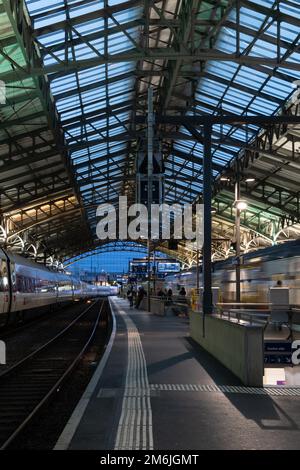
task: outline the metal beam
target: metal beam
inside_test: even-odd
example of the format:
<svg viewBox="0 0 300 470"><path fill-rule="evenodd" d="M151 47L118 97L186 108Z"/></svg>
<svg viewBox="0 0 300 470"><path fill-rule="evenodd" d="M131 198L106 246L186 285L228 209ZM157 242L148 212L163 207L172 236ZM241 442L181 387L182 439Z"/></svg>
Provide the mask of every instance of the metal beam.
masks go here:
<svg viewBox="0 0 300 470"><path fill-rule="evenodd" d="M300 124L300 116L290 115L274 115L270 116L262 115L244 116L228 114L226 115L208 115L190 116L180 116L158 115L156 117L156 124L167 124L187 127L187 129L193 126L202 126L206 124L214 125L215 124L221 124L242 125L251 124L263 127L273 124ZM136 119L137 124L145 124L146 120L145 116L137 116Z"/></svg>

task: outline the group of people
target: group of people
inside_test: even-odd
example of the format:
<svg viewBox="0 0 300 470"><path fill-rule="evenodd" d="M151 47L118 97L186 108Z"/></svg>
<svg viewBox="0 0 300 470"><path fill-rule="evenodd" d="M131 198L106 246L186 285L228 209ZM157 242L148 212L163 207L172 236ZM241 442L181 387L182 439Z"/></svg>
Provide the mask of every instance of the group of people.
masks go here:
<svg viewBox="0 0 300 470"><path fill-rule="evenodd" d="M130 285L127 292L127 298L129 302L130 307L134 307L139 308L140 305L143 299L147 294L143 286L140 286L137 291L133 285ZM165 299L167 304L171 304L173 300L173 292L171 288L165 289L160 288L158 292L157 291L157 296ZM186 299L186 291L184 287L181 287L177 296L176 301L182 300L184 302Z"/></svg>
<svg viewBox="0 0 300 470"><path fill-rule="evenodd" d="M127 292L127 298L129 302L130 307L133 307L135 302L135 307L138 308L139 308L140 304L141 303L143 298L145 297L146 293L145 289L141 285L138 290L137 292L134 286L130 286Z"/></svg>
<svg viewBox="0 0 300 470"><path fill-rule="evenodd" d="M179 289L178 294L173 299L173 293L172 289L160 289L157 294L157 295L165 300L165 305L167 305L172 306L172 310L174 315L181 316L188 316L188 308L189 302L187 298L187 294L185 289L182 285Z"/></svg>
<svg viewBox="0 0 300 470"><path fill-rule="evenodd" d="M171 302L173 294L172 289L163 289L161 287L157 293L157 296L162 298L167 299L167 301Z"/></svg>
<svg viewBox="0 0 300 470"><path fill-rule="evenodd" d="M167 301L167 303L172 303L173 297L173 292L171 288L167 289L164 289L160 288L157 294L158 296L166 299ZM184 287L182 286L179 291L178 296L176 300L179 301L177 300L183 299L182 300L186 298L186 291Z"/></svg>

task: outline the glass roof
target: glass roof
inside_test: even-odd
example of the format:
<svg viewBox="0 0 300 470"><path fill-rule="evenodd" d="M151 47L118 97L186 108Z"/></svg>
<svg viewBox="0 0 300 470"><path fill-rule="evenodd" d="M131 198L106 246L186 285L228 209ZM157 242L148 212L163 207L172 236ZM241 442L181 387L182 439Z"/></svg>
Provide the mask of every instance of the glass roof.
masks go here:
<svg viewBox="0 0 300 470"><path fill-rule="evenodd" d="M13 28L3 6L2 0L0 0L0 42L1 46L0 61L0 78L4 77L8 73L13 69L15 70L15 76L11 79L5 82L6 106L1 106L0 118L1 122L12 122L9 132L1 125L0 132L0 139L3 140L10 135L16 135L21 134L35 130L39 126L46 125L46 121L40 100L35 96L35 82L30 76L21 80L21 72L26 66L26 61L23 53L16 40ZM32 117L29 124L25 124L13 121L19 118L20 120L24 117L23 122L26 122L26 116Z"/></svg>
<svg viewBox="0 0 300 470"><path fill-rule="evenodd" d="M104 196L111 201L117 198L121 189L122 181L113 182L107 187L108 179L123 174L127 150L127 142L120 137L126 133L131 114L134 89L134 76L135 64L131 62L120 62L80 70L66 75L50 76L51 88L67 143L85 208L103 202ZM116 22L120 24L140 18L142 10L138 7L127 9L114 14L114 19L101 17L84 21L85 15L105 7L106 1L43 1L27 0L27 4L35 29L48 26L71 18L82 17L83 21L69 32L64 28L39 36L38 41L45 46L56 46L54 58L50 53L43 56L45 66L64 59L65 51L65 41L72 41L72 47L68 49L69 58L75 61L103 55L124 52L132 48L132 40L124 38L124 34L120 32L106 36L98 33L107 28L112 28ZM134 40L138 40L139 31L136 26L127 31ZM92 211L87 211L93 229L95 211L94 207ZM125 1L109 0L109 6L120 5ZM87 37L86 42L80 39ZM115 143L112 137L116 137Z"/></svg>
<svg viewBox="0 0 300 470"><path fill-rule="evenodd" d="M284 103L295 90L293 83L300 75L295 71L281 68L275 69L265 66L246 66L231 62L209 61L206 66L205 72L199 82L196 91L196 104L188 114L215 114L228 113L253 115L260 114L271 115L277 113ZM256 5L272 8L277 4L274 0L264 0L257 2L248 2L254 9L242 6L240 10L240 22L243 27L240 33L241 53L247 54L251 56L266 56L272 58L277 54L276 36L277 32L277 24L273 18L254 10ZM214 125L213 140L220 140L220 135L230 137L235 145L231 146L223 143L213 143L213 149L214 177L218 176L222 168L229 164L238 154L240 150L238 143L242 145L252 140L259 130L258 126L250 126L246 129L228 126L220 126ZM229 15L227 25L221 28L216 45L218 50L228 53L236 53L236 11L234 8ZM298 52L290 52L291 45L295 40L299 40L299 27L281 21L281 39L280 51L281 55L288 54L289 60L299 62L300 56ZM188 156L198 156L203 159L203 147L201 143L196 143L191 140L181 140L174 143L174 149L184 153ZM198 192L202 190L202 166L195 167L193 163L187 162L183 170L186 175L197 179L197 186L194 184L190 187ZM300 20L300 10L298 2L283 2L279 3L281 11ZM195 193L188 188L177 188L167 193L170 199L194 199ZM172 163L167 163L167 174L171 174L174 168ZM179 158L171 156L172 161L179 162ZM178 172L183 173L178 166ZM187 133L183 128L181 132Z"/></svg>
<svg viewBox="0 0 300 470"><path fill-rule="evenodd" d="M122 191L124 175L129 151L128 134L135 110L136 84L136 63L124 61L82 69L66 74L62 70L49 76L51 87L84 205L93 230L95 224L94 205L106 200L114 201ZM103 57L137 49L143 33L137 23L143 14L142 7L134 7L115 11L113 17L96 16L95 11L104 8L107 4L111 7L128 3L124 1L40 0L26 0L37 36L37 41L49 49L43 55L44 64L48 66L68 58L72 61ZM277 113L289 96L294 92L293 81L300 77L296 71L264 65L242 65L232 62L210 60L207 64L196 86L194 101L187 109L189 115L230 113L241 114L263 114L270 115ZM299 39L299 26L281 20L280 27L281 39L279 52L277 44L277 22L268 9L276 10L277 1L272 0L244 1L240 10L240 55L261 56L273 58L280 52L280 57L289 57L289 61L299 62L300 54L290 46ZM194 141L188 131L180 129L185 138L173 142L171 151L166 158L166 202L189 201L196 199L202 189L203 144ZM245 142L251 141L260 129L253 125L247 128L215 125L213 136L213 173L215 178L236 158ZM236 52L236 12L233 8L218 34L214 49L228 54ZM280 1L280 11L300 21L300 10L296 1ZM200 2L207 6L198 16L208 18L208 10L213 8L210 2ZM177 8L182 2L168 0L169 10ZM156 71L162 69L162 60L152 60ZM152 42L159 41L159 31L152 33ZM126 33L115 27L127 23ZM59 24L58 28L50 29L53 24ZM158 87L164 81L156 81ZM72 18L72 25L67 26ZM155 95L159 96L158 88ZM224 9L227 2L223 2Z"/></svg>

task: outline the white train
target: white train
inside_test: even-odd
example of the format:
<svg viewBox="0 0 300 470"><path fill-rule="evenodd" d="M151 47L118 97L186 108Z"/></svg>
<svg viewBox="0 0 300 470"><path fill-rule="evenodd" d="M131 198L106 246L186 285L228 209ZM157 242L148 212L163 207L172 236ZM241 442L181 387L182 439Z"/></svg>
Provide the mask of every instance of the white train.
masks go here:
<svg viewBox="0 0 300 470"><path fill-rule="evenodd" d="M116 289L109 286L97 286L80 281L78 278L67 274L53 271L44 266L0 248L0 316L2 320L6 317L6 321L12 322L20 312L29 311L36 311L35 309L45 308L85 298L104 296L115 294Z"/></svg>
<svg viewBox="0 0 300 470"><path fill-rule="evenodd" d="M276 286L279 280L281 285L290 288L290 304L300 306L300 240L283 243L284 244L248 253L242 256L241 269L241 301L250 303L253 302L259 302L263 303L268 302L269 296L269 288ZM213 263L213 275L212 273L213 286L220 288L220 300L224 302L234 302L236 297L235 281L236 275L234 257ZM171 288L175 295L183 285L190 296L197 286L197 279L196 268L193 269L176 274L167 276L158 287ZM200 286L202 286L202 274L200 274Z"/></svg>

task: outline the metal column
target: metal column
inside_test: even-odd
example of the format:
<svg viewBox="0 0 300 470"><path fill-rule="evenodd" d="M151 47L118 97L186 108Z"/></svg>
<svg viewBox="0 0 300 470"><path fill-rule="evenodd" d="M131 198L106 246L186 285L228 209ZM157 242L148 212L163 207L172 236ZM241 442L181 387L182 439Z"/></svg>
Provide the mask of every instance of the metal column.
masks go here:
<svg viewBox="0 0 300 470"><path fill-rule="evenodd" d="M147 142L147 162L148 190L147 194L148 198L148 238L147 242L148 252L148 279L147 288L148 310L150 313L150 303L151 281L151 266L150 262L151 258L151 215L152 193L152 186L153 164L153 127L154 123L153 108L153 90L151 86L149 86L148 91L148 119Z"/></svg>
<svg viewBox="0 0 300 470"><path fill-rule="evenodd" d="M235 209L235 214L236 248L236 303L240 303L241 298L240 291L240 210L237 206ZM235 185L235 201L239 201L240 199L240 178L239 169L237 172L237 177Z"/></svg>
<svg viewBox="0 0 300 470"><path fill-rule="evenodd" d="M212 123L206 122L204 125L204 151L203 174L203 192L204 214L204 232L203 255L203 313L204 315L212 313L212 262L211 264L212 249L211 245L212 241L212 216L211 212L212 204L212 164L211 145Z"/></svg>

